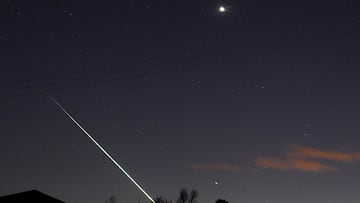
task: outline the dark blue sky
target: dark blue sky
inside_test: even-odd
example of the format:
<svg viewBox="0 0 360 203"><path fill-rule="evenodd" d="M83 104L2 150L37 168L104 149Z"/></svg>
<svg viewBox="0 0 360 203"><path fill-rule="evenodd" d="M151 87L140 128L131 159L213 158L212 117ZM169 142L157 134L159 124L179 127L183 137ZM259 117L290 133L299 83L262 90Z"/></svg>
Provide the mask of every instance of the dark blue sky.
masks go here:
<svg viewBox="0 0 360 203"><path fill-rule="evenodd" d="M351 203L359 200L360 175L359 119L360 115L359 48L360 5L355 1L310 2L228 1L183 0L167 1L110 1L106 2L84 1L10 1L0 2L0 134L0 196L32 189L36 189L68 202L103 202L113 194L121 202L137 202L139 197L146 203L146 198L96 147L61 111L42 91L47 91L67 109L151 195L176 200L181 187L199 190L199 202L214 202L220 197L230 202L277 203ZM224 13L216 12L219 5L224 5L228 10Z"/></svg>

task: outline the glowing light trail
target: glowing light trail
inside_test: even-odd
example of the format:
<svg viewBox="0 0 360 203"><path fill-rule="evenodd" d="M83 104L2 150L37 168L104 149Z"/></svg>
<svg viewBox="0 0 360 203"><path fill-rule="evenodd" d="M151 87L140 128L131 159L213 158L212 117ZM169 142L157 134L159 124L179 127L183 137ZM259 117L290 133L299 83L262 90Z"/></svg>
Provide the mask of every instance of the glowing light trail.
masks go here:
<svg viewBox="0 0 360 203"><path fill-rule="evenodd" d="M125 169L121 167L103 147L86 131L70 114L55 100L52 96L48 95L57 106L74 122L88 137L91 141L95 143L95 144L119 169L136 185L140 191L144 193L147 198L152 202L155 203L154 199L132 178L125 170Z"/></svg>

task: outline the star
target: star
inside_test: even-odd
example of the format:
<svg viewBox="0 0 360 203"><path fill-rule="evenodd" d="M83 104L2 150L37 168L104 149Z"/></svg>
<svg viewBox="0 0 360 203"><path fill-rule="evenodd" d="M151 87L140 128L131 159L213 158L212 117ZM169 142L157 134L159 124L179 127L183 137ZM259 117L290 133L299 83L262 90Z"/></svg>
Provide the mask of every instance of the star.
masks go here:
<svg viewBox="0 0 360 203"><path fill-rule="evenodd" d="M226 8L222 5L221 4L218 8L218 10L221 14L222 13L226 12Z"/></svg>

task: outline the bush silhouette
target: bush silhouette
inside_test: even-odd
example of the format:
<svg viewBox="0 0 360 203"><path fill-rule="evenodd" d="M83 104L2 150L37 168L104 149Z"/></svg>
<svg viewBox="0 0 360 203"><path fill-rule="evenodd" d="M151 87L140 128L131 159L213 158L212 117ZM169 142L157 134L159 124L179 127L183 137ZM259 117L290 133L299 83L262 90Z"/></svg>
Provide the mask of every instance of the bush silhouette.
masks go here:
<svg viewBox="0 0 360 203"><path fill-rule="evenodd" d="M228 201L221 199L219 199L215 202L218 203L230 203Z"/></svg>

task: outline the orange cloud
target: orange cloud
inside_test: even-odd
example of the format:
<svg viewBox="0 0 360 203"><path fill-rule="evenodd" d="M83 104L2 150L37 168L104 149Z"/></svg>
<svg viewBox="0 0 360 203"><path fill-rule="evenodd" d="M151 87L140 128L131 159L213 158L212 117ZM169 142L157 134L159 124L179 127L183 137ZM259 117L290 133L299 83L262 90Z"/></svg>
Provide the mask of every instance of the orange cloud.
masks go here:
<svg viewBox="0 0 360 203"><path fill-rule="evenodd" d="M316 172L318 173L327 171L336 172L337 170L337 168L324 164L321 163L317 161L313 161L297 159L291 159L290 162L293 168L297 170L312 172Z"/></svg>
<svg viewBox="0 0 360 203"><path fill-rule="evenodd" d="M194 164L189 164L190 168L195 169L203 170L216 171L220 171L231 172L240 171L241 169L240 167L233 165L221 163L196 163Z"/></svg>
<svg viewBox="0 0 360 203"><path fill-rule="evenodd" d="M328 171L335 172L337 171L337 168L324 164L321 163L317 161L313 161L298 159L290 159L282 160L277 158L271 157L258 157L256 160L256 165L260 167L267 168L271 168L279 170L294 170L319 173Z"/></svg>
<svg viewBox="0 0 360 203"><path fill-rule="evenodd" d="M298 145L291 145L292 150L287 153L287 157L314 159L324 159L333 161L344 162L352 162L359 161L360 159L360 153L350 153L335 151L329 151L317 149L316 148L306 147Z"/></svg>
<svg viewBox="0 0 360 203"><path fill-rule="evenodd" d="M321 172L336 172L338 169L334 167L327 164L321 163L321 160L324 160L337 162L350 163L360 161L360 152L352 153L337 151L323 150L315 148L302 146L298 145L290 145L290 150L285 153L285 158L278 158L274 157L264 156L257 157L255 162L257 166L267 168L271 168L279 170L294 170L312 172L320 173ZM316 161L312 160L316 158Z"/></svg>

